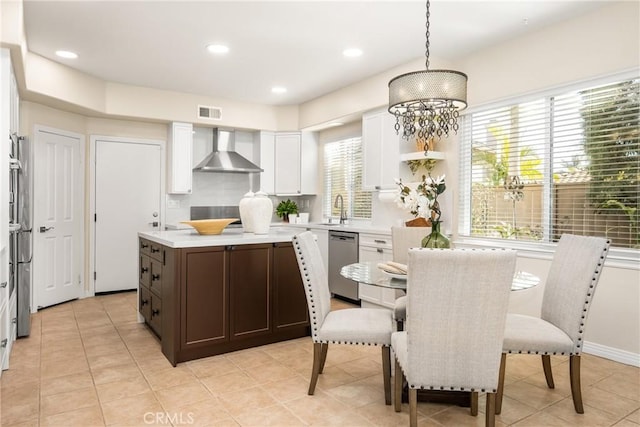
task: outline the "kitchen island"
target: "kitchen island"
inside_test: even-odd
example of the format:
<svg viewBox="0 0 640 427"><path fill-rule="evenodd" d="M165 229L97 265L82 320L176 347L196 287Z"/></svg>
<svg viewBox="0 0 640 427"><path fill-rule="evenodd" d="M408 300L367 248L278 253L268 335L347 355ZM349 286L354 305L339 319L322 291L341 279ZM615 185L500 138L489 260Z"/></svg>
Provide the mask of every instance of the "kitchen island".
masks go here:
<svg viewBox="0 0 640 427"><path fill-rule="evenodd" d="M309 335L309 320L304 290L291 240L296 230L273 227L268 235L243 234L242 229L227 229L220 235L209 236L199 235L193 230L139 232L139 310L146 323L160 337L162 352L173 365L177 363Z"/></svg>

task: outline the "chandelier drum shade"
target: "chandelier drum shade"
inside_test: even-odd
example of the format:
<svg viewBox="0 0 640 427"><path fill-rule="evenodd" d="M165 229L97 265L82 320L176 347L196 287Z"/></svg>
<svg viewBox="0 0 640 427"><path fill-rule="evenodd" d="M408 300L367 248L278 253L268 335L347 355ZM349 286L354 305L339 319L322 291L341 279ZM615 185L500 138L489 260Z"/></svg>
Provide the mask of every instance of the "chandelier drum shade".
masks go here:
<svg viewBox="0 0 640 427"><path fill-rule="evenodd" d="M430 1L426 3L426 70L412 72L400 75L392 79L389 83L389 112L396 117L395 130L399 134L401 126L403 138L408 139L417 134L418 138L427 140L434 137L448 136L451 131L457 132L458 126L459 111L467 107L467 75L461 72L452 70L429 70L429 11Z"/></svg>

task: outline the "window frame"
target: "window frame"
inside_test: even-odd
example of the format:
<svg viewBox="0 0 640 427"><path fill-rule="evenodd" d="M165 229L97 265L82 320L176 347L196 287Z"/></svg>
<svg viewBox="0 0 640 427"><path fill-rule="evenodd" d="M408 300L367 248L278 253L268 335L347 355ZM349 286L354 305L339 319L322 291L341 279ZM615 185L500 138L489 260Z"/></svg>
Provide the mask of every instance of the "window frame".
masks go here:
<svg viewBox="0 0 640 427"><path fill-rule="evenodd" d="M532 101L538 99L544 98L546 103L550 102L551 97L558 96L571 91L579 91L591 87L616 83L632 79L638 79L640 75L640 69L632 69L608 75L574 82L495 101L481 104L469 108L462 113L463 125L458 136L459 143L459 180L458 185L459 195L458 224L456 232L455 244L459 246L478 247L500 247L514 249L522 256L535 259L551 259L557 243L548 241L551 222L550 218L552 206L551 187L548 183L552 178L552 162L547 160L544 164L543 177L544 186L543 227L545 241L536 242L528 241L475 236L470 236L471 224L471 187L472 183L471 168L471 146L464 144L467 128L464 124L465 117L475 113ZM640 249L617 247L611 247L607 260L607 265L640 270ZM549 121L545 129L546 138L545 149L545 159L551 159L551 134L552 130Z"/></svg>

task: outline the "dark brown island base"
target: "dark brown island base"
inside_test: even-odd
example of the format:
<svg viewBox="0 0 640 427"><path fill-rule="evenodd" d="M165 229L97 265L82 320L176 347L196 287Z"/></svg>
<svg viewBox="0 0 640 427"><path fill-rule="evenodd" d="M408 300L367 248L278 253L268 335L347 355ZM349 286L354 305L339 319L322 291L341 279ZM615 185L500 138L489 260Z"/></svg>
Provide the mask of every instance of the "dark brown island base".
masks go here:
<svg viewBox="0 0 640 427"><path fill-rule="evenodd" d="M181 362L310 335L309 320L304 290L291 240L296 231L281 229L266 235L255 235L235 230L226 230L220 236L200 236L191 231L171 231L139 233L139 310L144 320L160 339L162 351L173 366Z"/></svg>

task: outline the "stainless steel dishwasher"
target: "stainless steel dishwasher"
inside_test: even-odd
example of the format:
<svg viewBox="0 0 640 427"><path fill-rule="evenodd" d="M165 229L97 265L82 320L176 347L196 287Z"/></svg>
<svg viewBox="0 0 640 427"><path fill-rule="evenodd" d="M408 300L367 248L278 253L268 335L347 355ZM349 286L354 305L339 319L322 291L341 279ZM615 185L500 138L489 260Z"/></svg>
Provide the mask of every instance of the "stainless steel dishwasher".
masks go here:
<svg viewBox="0 0 640 427"><path fill-rule="evenodd" d="M332 294L346 298L359 303L358 286L357 282L347 279L340 275L340 269L345 265L358 262L358 237L358 233L339 231L329 231L329 263L328 267L329 289Z"/></svg>

